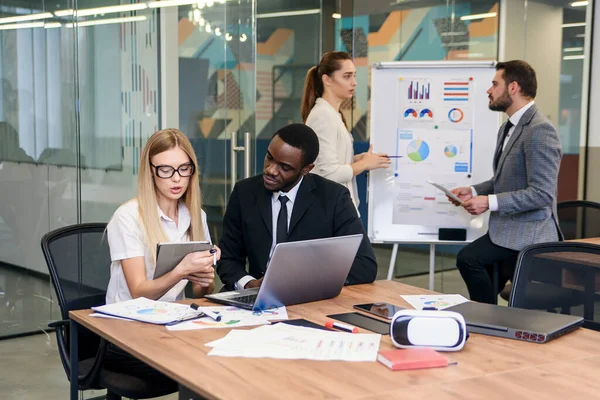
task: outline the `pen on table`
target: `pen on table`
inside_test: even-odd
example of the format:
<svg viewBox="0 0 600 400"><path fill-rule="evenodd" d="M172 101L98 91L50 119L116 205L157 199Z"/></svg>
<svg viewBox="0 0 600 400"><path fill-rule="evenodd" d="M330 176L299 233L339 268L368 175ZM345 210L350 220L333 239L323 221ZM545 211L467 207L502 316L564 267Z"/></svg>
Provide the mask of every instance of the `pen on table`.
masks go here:
<svg viewBox="0 0 600 400"><path fill-rule="evenodd" d="M338 322L328 321L325 323L325 327L330 328L334 328L346 331L352 333L358 333L358 328L354 326L347 324L340 323Z"/></svg>
<svg viewBox="0 0 600 400"><path fill-rule="evenodd" d="M222 317L223 316L216 314L218 313L211 312L213 311L199 310L199 308L200 306L194 303L193 302L190 306L192 309L200 311L207 316L218 322L221 321Z"/></svg>
<svg viewBox="0 0 600 400"><path fill-rule="evenodd" d="M170 326L176 325L184 322L191 321L205 317L203 313L196 316L189 318L191 317L183 317L179 319L175 320L165 324L165 325Z"/></svg>
<svg viewBox="0 0 600 400"><path fill-rule="evenodd" d="M389 155L385 157L390 158L403 158L404 156L395 155L394 157L394 155L390 156Z"/></svg>

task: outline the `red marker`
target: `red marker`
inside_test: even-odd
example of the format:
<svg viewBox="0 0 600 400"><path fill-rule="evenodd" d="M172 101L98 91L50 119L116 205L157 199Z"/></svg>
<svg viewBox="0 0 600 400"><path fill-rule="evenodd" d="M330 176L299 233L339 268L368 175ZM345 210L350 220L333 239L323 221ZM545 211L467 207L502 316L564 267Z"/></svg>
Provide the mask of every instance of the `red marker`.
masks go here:
<svg viewBox="0 0 600 400"><path fill-rule="evenodd" d="M325 323L325 327L330 328L334 328L342 330L347 332L354 333L358 333L358 328L351 325L340 323L338 322L328 321Z"/></svg>

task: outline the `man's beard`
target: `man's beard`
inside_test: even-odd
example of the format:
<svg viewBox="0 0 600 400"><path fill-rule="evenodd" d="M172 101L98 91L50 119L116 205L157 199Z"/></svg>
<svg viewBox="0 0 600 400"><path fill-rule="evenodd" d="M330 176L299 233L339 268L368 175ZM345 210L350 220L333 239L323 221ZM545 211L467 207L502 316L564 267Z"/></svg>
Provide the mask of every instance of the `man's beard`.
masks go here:
<svg viewBox="0 0 600 400"><path fill-rule="evenodd" d="M510 97L506 91L500 98L493 102L489 104L489 109L493 111L505 112L513 103L512 99Z"/></svg>

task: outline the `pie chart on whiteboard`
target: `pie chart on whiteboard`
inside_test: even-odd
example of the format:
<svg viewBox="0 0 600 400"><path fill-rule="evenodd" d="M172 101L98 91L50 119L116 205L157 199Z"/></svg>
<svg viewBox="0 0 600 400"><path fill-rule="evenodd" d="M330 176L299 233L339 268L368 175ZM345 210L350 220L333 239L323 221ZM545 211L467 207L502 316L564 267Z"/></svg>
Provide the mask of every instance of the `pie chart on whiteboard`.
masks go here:
<svg viewBox="0 0 600 400"><path fill-rule="evenodd" d="M410 159L415 162L420 162L426 160L429 155L430 149L428 145L425 141L421 140L413 140L408 144L407 149L407 154Z"/></svg>

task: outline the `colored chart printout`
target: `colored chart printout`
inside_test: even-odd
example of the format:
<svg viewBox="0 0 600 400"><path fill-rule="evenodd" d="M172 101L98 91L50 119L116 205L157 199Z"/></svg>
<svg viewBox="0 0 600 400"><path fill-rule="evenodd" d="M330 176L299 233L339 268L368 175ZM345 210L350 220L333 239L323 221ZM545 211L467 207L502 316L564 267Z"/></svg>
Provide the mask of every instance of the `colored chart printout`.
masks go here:
<svg viewBox="0 0 600 400"><path fill-rule="evenodd" d="M181 330L193 330L213 328L233 328L245 326L259 325L268 324L272 321L277 320L287 320L288 316L286 308L282 307L260 311L252 311L230 306L215 306L213 307L199 307L199 310L207 310L217 314L222 317L221 321L216 321L207 317L196 320L183 322L179 324L166 327L170 330L176 331Z"/></svg>

